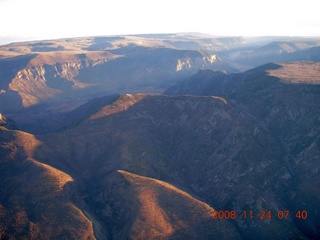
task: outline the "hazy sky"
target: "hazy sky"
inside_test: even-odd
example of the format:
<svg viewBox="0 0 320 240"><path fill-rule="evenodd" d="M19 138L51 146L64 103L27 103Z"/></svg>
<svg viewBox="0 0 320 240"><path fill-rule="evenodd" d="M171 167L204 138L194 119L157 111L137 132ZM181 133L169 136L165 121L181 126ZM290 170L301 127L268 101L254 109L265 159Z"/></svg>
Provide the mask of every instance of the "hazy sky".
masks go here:
<svg viewBox="0 0 320 240"><path fill-rule="evenodd" d="M188 0L118 0L114 1L100 0L0 0L0 37L6 37L10 36L30 39L59 38L81 36L150 33L195 32L201 32L216 35L296 35L315 35L320 36L320 27L319 0L313 0L232 0L198 0L194 1Z"/></svg>

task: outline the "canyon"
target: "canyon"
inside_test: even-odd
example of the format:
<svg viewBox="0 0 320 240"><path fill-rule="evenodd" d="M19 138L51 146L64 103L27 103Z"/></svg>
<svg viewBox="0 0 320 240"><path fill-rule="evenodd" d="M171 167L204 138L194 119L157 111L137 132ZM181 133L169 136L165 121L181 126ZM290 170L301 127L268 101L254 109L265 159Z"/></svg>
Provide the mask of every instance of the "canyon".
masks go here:
<svg viewBox="0 0 320 240"><path fill-rule="evenodd" d="M0 239L249 239L316 239L320 237L319 227L320 197L318 190L320 185L320 118L320 71L318 39L271 39L256 41L243 38L211 38L188 34L157 34L66 39L8 44L0 47L0 184ZM232 210L237 215L232 219L222 214ZM220 218L214 218L215 211L220 212ZM289 210L288 217L278 215ZM279 47L288 50L279 52Z"/></svg>

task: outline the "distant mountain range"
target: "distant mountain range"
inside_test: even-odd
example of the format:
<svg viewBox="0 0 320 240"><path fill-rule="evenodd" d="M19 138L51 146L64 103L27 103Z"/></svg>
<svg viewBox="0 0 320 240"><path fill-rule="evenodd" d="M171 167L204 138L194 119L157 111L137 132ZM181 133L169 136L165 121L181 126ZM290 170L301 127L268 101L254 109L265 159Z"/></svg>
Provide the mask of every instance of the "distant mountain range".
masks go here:
<svg viewBox="0 0 320 240"><path fill-rule="evenodd" d="M274 42L250 41L243 38L219 38L176 34L81 38L11 44L0 47L0 185L0 239L307 239L320 239L320 197L319 193L320 179L320 69L318 39L284 39ZM240 69L258 65L245 71Z"/></svg>

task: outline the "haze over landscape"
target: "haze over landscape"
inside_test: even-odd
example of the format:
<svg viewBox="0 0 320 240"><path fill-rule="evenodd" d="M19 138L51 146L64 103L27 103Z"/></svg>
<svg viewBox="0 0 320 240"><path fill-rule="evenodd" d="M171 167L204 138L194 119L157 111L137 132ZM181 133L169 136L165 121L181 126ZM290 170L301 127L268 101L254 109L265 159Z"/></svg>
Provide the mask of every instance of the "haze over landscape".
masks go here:
<svg viewBox="0 0 320 240"><path fill-rule="evenodd" d="M137 239L316 239L320 239L320 18L315 0L295 1L169 1L80 1L0 0L0 169L0 240L27 239Z"/></svg>
<svg viewBox="0 0 320 240"><path fill-rule="evenodd" d="M53 1L49 0L0 0L0 20L1 24L0 43L6 43L12 41L59 38L89 36L158 33L197 32L207 33L216 36L319 36L320 18L317 9L318 4L317 0L293 1L279 1L275 0L263 1L244 0L240 1L233 0L213 1L200 0L196 1L148 1L142 0L132 1L126 0L118 1L86 0L82 1L70 0L66 1L62 0Z"/></svg>

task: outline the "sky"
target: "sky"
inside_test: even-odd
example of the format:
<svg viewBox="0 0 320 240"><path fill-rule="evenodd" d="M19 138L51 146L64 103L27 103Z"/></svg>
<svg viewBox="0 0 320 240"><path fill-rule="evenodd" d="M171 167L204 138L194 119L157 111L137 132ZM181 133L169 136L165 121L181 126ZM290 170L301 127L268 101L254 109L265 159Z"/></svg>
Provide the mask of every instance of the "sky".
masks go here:
<svg viewBox="0 0 320 240"><path fill-rule="evenodd" d="M210 34L217 36L320 36L320 16L318 8L319 0L306 0L300 1L292 0L195 0L115 0L0 0L0 39L10 39L33 40L74 37L131 34L189 32L198 32Z"/></svg>

